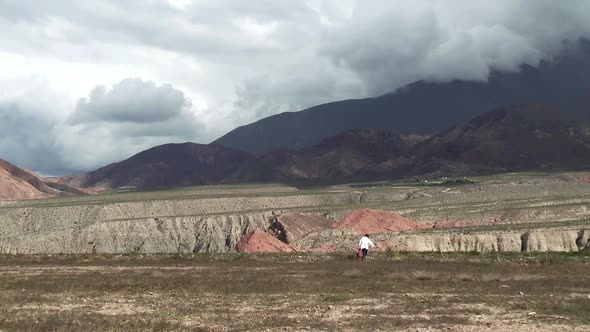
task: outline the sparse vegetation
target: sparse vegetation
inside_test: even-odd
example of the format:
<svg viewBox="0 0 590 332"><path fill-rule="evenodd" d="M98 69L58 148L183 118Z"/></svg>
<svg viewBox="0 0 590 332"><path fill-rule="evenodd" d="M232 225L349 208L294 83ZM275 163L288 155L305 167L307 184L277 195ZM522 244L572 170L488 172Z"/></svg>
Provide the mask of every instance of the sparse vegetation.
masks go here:
<svg viewBox="0 0 590 332"><path fill-rule="evenodd" d="M439 185L444 186L455 186L468 185L475 184L475 182L471 180L466 178L463 178L461 179L445 180Z"/></svg>
<svg viewBox="0 0 590 332"><path fill-rule="evenodd" d="M139 255L105 256L0 256L0 330L19 331L45 331L94 330L98 327L104 331L144 330L207 331L236 330L336 330L425 328L446 330L487 328L508 330L525 326L548 331L558 328L590 328L590 276L587 272L590 261L587 256L568 254L506 254L494 253L475 256L468 254L398 253L394 256L384 253L364 262L352 261L340 254L175 255L165 256Z"/></svg>
<svg viewBox="0 0 590 332"><path fill-rule="evenodd" d="M325 302L337 303L346 302L352 299L353 298L349 295L345 294L321 294L321 299Z"/></svg>
<svg viewBox="0 0 590 332"><path fill-rule="evenodd" d="M447 187L452 186L458 186L475 184L475 181L464 177L464 178L451 179L446 177L434 179L428 179L416 180L417 184L424 186L443 186Z"/></svg>

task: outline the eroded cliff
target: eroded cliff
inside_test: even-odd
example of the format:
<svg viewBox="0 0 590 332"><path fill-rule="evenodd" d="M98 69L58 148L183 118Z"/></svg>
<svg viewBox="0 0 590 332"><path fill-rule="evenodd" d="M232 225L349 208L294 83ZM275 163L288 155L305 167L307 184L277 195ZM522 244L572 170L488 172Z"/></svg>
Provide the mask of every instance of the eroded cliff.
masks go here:
<svg viewBox="0 0 590 332"><path fill-rule="evenodd" d="M588 247L589 238L590 198L587 184L552 177L516 182L511 175L503 182L494 177L488 184L450 188L435 186L374 186L359 188L343 186L300 190L291 187L255 186L184 189L167 191L127 193L18 202L0 205L0 253L145 253L232 252L243 235L262 229L298 251L355 251L360 231L367 232L364 221L370 224L370 232L378 245L378 250L408 251L577 251ZM347 226L341 229L333 229L334 224Z"/></svg>

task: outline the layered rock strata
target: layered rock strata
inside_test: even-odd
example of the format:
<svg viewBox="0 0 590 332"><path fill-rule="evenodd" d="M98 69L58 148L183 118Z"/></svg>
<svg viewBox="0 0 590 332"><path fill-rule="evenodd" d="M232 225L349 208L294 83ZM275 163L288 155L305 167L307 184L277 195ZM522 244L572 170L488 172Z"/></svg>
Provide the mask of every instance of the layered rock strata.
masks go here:
<svg viewBox="0 0 590 332"><path fill-rule="evenodd" d="M519 232L515 231L497 232L474 232L466 233L450 230L444 233L439 232L433 233L422 232L393 234L389 233L383 233L372 236L373 241L377 244L375 250L382 251L429 252L564 252L575 252L588 249L590 245L589 239L590 229L547 229L542 230ZM329 248L333 251L355 251L359 235L351 230L330 230L310 234L292 245L303 251L315 251L319 248Z"/></svg>

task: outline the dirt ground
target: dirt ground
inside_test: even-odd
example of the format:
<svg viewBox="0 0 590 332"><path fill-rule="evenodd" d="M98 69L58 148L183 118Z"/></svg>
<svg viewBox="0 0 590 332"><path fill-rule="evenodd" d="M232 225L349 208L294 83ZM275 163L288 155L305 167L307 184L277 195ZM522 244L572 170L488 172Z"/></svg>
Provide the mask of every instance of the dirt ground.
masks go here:
<svg viewBox="0 0 590 332"><path fill-rule="evenodd" d="M590 259L585 253L567 254L401 254L385 253L360 263L350 256L331 254L260 254L148 256L0 256L0 331L81 331L90 330L113 331L364 331L542 331L569 330L586 331L590 329Z"/></svg>

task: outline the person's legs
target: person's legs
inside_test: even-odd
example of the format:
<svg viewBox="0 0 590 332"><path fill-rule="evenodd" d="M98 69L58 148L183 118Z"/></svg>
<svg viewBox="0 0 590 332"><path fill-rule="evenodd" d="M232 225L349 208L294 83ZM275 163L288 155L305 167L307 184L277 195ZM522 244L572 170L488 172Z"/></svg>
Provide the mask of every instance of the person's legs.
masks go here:
<svg viewBox="0 0 590 332"><path fill-rule="evenodd" d="M368 249L362 249L362 260L363 260L367 257L368 253Z"/></svg>

